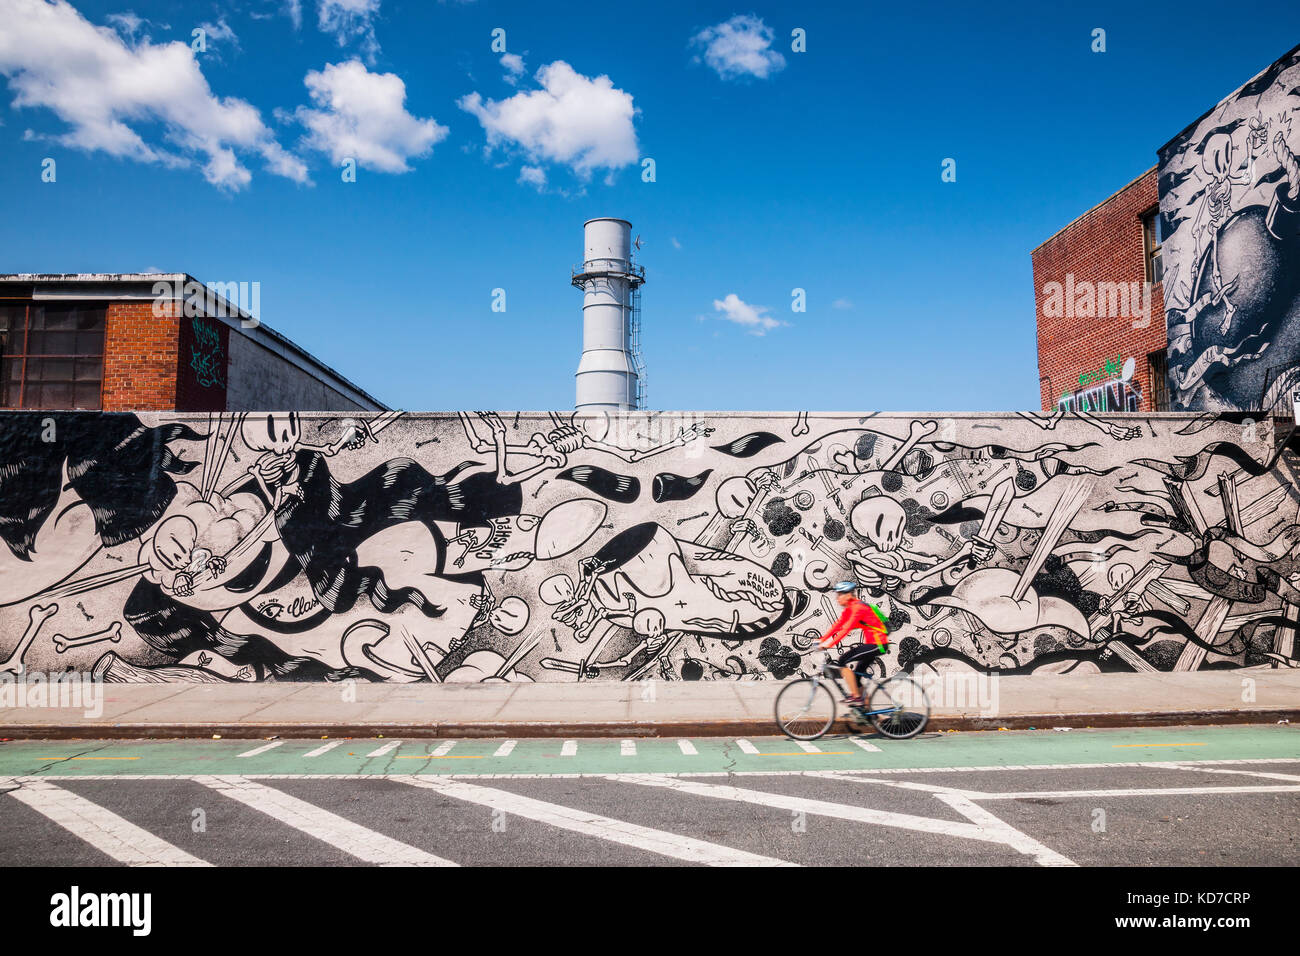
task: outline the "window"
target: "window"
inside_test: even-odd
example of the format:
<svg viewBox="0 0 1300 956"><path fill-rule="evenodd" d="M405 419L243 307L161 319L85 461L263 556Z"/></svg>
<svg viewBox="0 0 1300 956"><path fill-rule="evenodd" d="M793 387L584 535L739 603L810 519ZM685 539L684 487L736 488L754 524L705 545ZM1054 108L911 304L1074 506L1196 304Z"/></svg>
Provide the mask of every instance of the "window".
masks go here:
<svg viewBox="0 0 1300 956"><path fill-rule="evenodd" d="M1152 393L1151 400L1151 411L1170 411L1168 384L1167 353L1163 350L1153 352L1148 355L1148 361Z"/></svg>
<svg viewBox="0 0 1300 956"><path fill-rule="evenodd" d="M1144 241L1146 281L1153 284L1163 281L1163 264L1161 256L1161 248L1163 240L1163 226L1158 207L1154 207L1142 217Z"/></svg>
<svg viewBox="0 0 1300 956"><path fill-rule="evenodd" d="M46 409L100 409L106 310L102 305L47 303L0 304L0 406L8 408Z"/></svg>

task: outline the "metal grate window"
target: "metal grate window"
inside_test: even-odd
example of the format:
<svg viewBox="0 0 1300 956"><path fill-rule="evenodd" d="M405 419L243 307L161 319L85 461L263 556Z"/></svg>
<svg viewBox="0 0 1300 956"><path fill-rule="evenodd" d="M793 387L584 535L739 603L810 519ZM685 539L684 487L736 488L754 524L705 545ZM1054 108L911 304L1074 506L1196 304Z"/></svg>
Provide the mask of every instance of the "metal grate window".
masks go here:
<svg viewBox="0 0 1300 956"><path fill-rule="evenodd" d="M28 302L0 304L0 407L32 409L100 409L102 404L103 351L105 335L106 309L103 305Z"/></svg>
<svg viewBox="0 0 1300 956"><path fill-rule="evenodd" d="M1151 411L1170 411L1168 382L1167 353L1163 350L1149 353L1148 360L1152 393L1152 400Z"/></svg>

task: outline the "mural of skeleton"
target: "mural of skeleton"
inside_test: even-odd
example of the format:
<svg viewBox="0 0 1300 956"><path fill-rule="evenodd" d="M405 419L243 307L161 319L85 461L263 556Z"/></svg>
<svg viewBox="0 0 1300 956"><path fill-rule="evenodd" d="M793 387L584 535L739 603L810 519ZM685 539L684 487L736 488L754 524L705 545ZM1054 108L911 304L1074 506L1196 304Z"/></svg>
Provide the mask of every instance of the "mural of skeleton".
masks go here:
<svg viewBox="0 0 1300 956"><path fill-rule="evenodd" d="M816 636L837 616L829 586L855 577L886 615L897 651L879 666L1021 673L1295 667L1300 606L1300 495L1283 451L1300 440L1230 413L1172 416L1025 415L867 418L814 413L602 416L592 424L566 416L385 413L351 419L328 415L9 413L0 421L0 673L80 669L112 682L356 680L396 682L783 679L810 668Z"/></svg>

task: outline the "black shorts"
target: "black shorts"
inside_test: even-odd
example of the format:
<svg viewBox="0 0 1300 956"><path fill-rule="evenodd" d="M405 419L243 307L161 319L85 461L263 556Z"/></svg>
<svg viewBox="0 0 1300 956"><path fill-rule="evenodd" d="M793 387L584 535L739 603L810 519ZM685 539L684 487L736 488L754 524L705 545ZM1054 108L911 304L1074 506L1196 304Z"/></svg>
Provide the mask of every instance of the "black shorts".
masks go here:
<svg viewBox="0 0 1300 956"><path fill-rule="evenodd" d="M866 661L886 652L887 645L879 645L863 643L855 646L846 651L836 662L836 666L847 667L852 667L856 670L861 669L860 664L864 666Z"/></svg>

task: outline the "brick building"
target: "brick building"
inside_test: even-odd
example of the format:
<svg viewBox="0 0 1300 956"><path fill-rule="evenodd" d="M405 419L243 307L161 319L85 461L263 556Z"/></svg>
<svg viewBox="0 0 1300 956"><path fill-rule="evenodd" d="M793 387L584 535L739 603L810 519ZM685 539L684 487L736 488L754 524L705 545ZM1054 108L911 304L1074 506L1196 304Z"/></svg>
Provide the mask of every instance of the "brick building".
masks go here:
<svg viewBox="0 0 1300 956"><path fill-rule="evenodd" d="M248 309L248 286L222 294L183 274L0 274L0 408L205 411L302 410L383 410L385 406L312 355L254 318Z"/></svg>
<svg viewBox="0 0 1300 956"><path fill-rule="evenodd" d="M1035 287L1041 404L1044 411L1061 407L1091 411L1155 411L1168 409L1166 369L1167 338L1161 277L1159 196L1154 166L1035 248L1031 254Z"/></svg>

